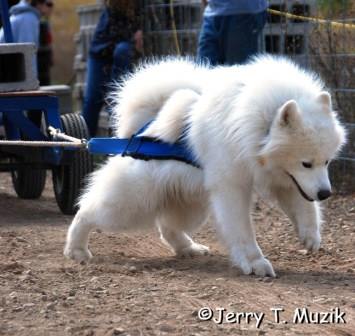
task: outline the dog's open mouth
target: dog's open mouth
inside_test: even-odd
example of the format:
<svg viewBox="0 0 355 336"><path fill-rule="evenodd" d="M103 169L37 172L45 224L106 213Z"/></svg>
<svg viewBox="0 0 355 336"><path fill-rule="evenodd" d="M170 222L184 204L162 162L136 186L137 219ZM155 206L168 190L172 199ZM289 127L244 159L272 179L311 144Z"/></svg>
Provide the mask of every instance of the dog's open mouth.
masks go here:
<svg viewBox="0 0 355 336"><path fill-rule="evenodd" d="M314 200L307 195L300 186L296 179L291 174L287 172L286 172L290 177L297 187L297 188L302 196L308 201L313 202Z"/></svg>

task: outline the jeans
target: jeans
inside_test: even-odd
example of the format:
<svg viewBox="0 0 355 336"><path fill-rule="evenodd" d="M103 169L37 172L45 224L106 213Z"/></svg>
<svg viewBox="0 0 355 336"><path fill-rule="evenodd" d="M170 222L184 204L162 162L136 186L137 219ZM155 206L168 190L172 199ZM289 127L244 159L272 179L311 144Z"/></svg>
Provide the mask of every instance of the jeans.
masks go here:
<svg viewBox="0 0 355 336"><path fill-rule="evenodd" d="M241 64L246 62L248 58L258 52L258 39L266 21L266 12L252 14L242 14L222 16L204 16L203 22L199 38L197 58L200 62L208 62L213 65L222 64L230 65L235 64Z"/></svg>
<svg viewBox="0 0 355 336"><path fill-rule="evenodd" d="M99 115L110 87L114 81L118 81L122 75L131 70L133 54L133 47L131 43L125 42L120 42L115 46L113 57L113 63L109 62L106 60L89 56L87 67L87 75L86 88L84 96L84 101L82 115L85 120L89 130L90 136L93 137L96 135L98 126Z"/></svg>

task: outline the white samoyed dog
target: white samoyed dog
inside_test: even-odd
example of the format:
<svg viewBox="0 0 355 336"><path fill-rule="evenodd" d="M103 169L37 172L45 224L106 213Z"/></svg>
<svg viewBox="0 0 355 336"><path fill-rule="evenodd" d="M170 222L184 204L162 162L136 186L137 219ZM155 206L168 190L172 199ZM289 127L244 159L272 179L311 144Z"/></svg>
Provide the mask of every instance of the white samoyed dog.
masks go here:
<svg viewBox="0 0 355 336"><path fill-rule="evenodd" d="M300 240L309 251L317 251L320 246L321 210L318 203L332 195L327 167L345 141L345 132L332 109L331 96L324 89L324 85L316 75L304 70L285 58L260 56L247 65L210 68L182 59L169 59L142 66L126 80L115 96L117 122L116 135L121 138L129 138L148 122L154 120L142 134L171 143L176 142L183 132L187 143L202 168L197 168L186 163L173 160L142 160L118 156L110 158L104 166L92 175L89 185L79 201L80 208L69 228L64 255L79 262L90 260L92 255L88 248L88 235L94 229L109 231L122 231L157 225L162 238L178 256L207 254L208 247L194 242L189 234L206 221L211 212L223 241L229 250L231 262L246 274L253 273L260 276L276 276L271 263L266 259L257 243L250 215L253 190L276 200L295 225Z"/></svg>

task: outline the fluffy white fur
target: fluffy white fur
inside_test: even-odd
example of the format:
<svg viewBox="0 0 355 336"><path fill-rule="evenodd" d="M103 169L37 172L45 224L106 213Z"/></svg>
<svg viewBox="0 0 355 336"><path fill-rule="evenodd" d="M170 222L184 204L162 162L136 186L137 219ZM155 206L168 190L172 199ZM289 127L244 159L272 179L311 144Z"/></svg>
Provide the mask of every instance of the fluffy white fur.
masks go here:
<svg viewBox="0 0 355 336"><path fill-rule="evenodd" d="M276 276L272 265L263 255L257 243L250 216L253 189L276 200L295 225L302 243L311 251L318 251L321 241L320 230L321 212L317 201L329 197L331 189L326 165L335 156L345 139L344 131L332 110L330 95L324 91L324 84L313 74L305 71L286 59L263 56L244 66L220 67L212 69L202 66L198 66L187 60L171 59L141 66L123 85L116 94L117 137L129 137L151 119L156 119L144 133L148 136L154 136L168 142L176 141L184 127L188 126L187 141L203 168L199 169L178 161L144 161L118 156L112 158L99 170L92 175L89 186L80 200L80 208L69 229L64 253L67 257L80 261L86 261L92 256L88 248L88 233L95 228L112 231L128 230L157 225L164 241L179 255L207 254L208 248L191 240L190 233L206 221L209 213L213 213L217 227L230 253L231 261L246 274L254 273L261 276Z"/></svg>

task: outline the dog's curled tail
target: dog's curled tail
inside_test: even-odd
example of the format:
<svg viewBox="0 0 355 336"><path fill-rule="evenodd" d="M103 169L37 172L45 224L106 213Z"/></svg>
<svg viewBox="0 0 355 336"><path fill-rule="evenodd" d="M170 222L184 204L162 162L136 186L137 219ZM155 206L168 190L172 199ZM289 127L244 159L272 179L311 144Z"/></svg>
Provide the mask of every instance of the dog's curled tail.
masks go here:
<svg viewBox="0 0 355 336"><path fill-rule="evenodd" d="M136 132L148 122L154 118L173 94L180 90L191 90L200 95L202 85L207 68L199 65L186 58L169 58L158 61L148 62L137 67L136 71L126 77L113 91L110 98L112 103L113 119L113 126L116 136L123 138L129 137Z"/></svg>

